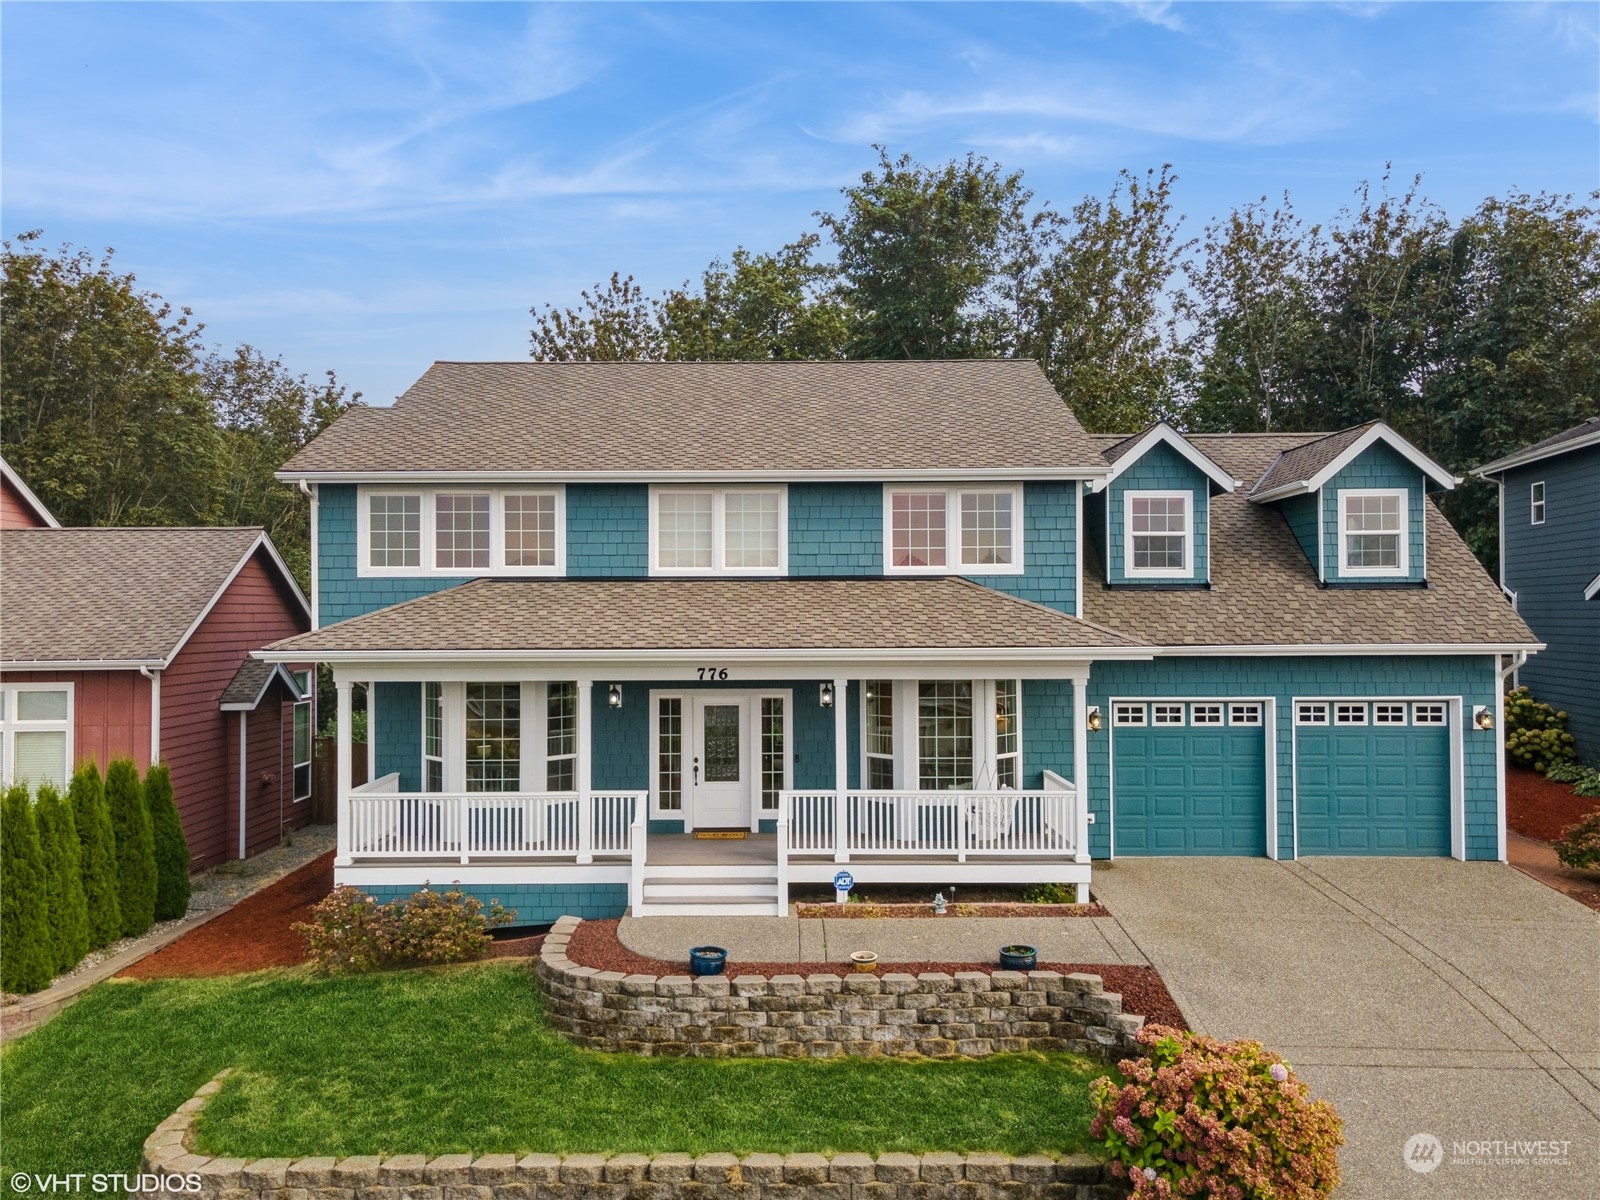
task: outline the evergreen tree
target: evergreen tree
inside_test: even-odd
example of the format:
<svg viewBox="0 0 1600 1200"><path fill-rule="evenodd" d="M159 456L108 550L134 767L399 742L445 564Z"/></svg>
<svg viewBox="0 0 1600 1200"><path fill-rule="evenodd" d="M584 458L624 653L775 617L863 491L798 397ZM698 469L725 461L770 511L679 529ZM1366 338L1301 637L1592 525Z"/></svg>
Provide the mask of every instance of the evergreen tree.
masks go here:
<svg viewBox="0 0 1600 1200"><path fill-rule="evenodd" d="M35 816L42 850L53 955L53 971L58 973L71 969L87 954L89 939L88 913L81 875L81 850L71 808L53 785L47 783L39 786L35 807Z"/></svg>
<svg viewBox="0 0 1600 1200"><path fill-rule="evenodd" d="M118 897L116 849L114 832L101 775L95 762L87 762L78 768L71 781L68 795L81 848L80 867L88 913L90 948L98 948L120 939L122 922Z"/></svg>
<svg viewBox="0 0 1600 1200"><path fill-rule="evenodd" d="M110 762L106 775L105 790L116 842L116 868L121 931L124 936L135 936L146 931L153 924L157 884L153 830L136 767L131 759L121 758Z"/></svg>
<svg viewBox="0 0 1600 1200"><path fill-rule="evenodd" d="M0 940L5 952L0 957L0 990L23 994L47 987L53 976L53 953L47 903L44 859L27 787L19 784L8 788L0 805Z"/></svg>
<svg viewBox="0 0 1600 1200"><path fill-rule="evenodd" d="M144 781L145 800L152 824L157 875L157 889L154 915L156 920L170 920L185 916L190 898L189 864L190 856L176 806L168 767L164 763L151 766Z"/></svg>

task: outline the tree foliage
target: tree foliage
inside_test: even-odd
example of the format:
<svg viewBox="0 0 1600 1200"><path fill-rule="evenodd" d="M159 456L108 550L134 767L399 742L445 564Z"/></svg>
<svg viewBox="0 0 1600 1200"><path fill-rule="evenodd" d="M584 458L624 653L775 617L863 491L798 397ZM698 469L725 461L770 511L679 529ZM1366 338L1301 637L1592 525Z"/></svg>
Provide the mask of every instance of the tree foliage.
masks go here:
<svg viewBox="0 0 1600 1200"><path fill-rule="evenodd" d="M115 835L103 781L94 761L87 761L76 770L70 782L68 796L80 845L80 865L88 915L90 948L99 948L119 939L122 935Z"/></svg>
<svg viewBox="0 0 1600 1200"><path fill-rule="evenodd" d="M105 792L116 843L117 897L122 921L122 936L138 936L153 924L157 889L157 877L152 824L136 767L131 759L119 758L109 762L105 780Z"/></svg>
<svg viewBox="0 0 1600 1200"><path fill-rule="evenodd" d="M80 846L72 811L66 800L52 784L38 786L35 803L35 816L44 859L45 889L53 958L53 974L69 970L81 960L89 948L88 914L82 879Z"/></svg>
<svg viewBox="0 0 1600 1200"><path fill-rule="evenodd" d="M145 803L151 817L157 882L154 916L157 921L176 919L186 915L191 891L189 872L190 856L175 803L170 771L165 763L159 763L149 768L144 781Z"/></svg>
<svg viewBox="0 0 1600 1200"><path fill-rule="evenodd" d="M47 903L47 882L42 848L27 787L18 783L7 789L0 803L0 944L5 950L0 956L0 990L13 993L30 993L46 987L54 976L54 954Z"/></svg>

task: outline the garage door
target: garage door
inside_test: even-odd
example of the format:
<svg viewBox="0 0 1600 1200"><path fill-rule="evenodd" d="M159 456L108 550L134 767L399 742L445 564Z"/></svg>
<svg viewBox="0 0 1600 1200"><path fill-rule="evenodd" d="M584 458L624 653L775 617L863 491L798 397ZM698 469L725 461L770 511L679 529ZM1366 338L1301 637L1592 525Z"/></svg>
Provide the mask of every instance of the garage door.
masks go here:
<svg viewBox="0 0 1600 1200"><path fill-rule="evenodd" d="M1300 855L1385 855L1438 856L1450 853L1450 753L1447 704L1439 702L1402 702L1334 701L1296 704L1296 765Z"/></svg>
<svg viewBox="0 0 1600 1200"><path fill-rule="evenodd" d="M1113 835L1115 855L1266 855L1266 782L1263 707L1260 702L1114 702Z"/></svg>

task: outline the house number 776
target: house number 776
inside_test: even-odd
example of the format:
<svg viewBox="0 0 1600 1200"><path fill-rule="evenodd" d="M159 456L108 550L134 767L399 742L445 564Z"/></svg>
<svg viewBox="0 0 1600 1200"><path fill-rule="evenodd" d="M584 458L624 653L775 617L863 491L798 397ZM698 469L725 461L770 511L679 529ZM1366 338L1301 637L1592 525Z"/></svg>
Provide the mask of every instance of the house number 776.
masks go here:
<svg viewBox="0 0 1600 1200"><path fill-rule="evenodd" d="M712 680L728 680L728 669L724 667L716 667L702 666L696 668L699 680L703 681Z"/></svg>

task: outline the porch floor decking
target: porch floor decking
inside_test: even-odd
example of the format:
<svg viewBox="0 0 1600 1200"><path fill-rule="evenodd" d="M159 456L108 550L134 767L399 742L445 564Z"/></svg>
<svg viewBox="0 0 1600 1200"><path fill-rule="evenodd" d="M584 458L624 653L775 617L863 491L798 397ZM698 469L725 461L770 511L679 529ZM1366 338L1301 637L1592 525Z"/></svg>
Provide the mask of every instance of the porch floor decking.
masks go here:
<svg viewBox="0 0 1600 1200"><path fill-rule="evenodd" d="M646 840L646 865L676 866L683 865L777 865L776 834L749 834L743 839L700 839L691 834L651 834Z"/></svg>

